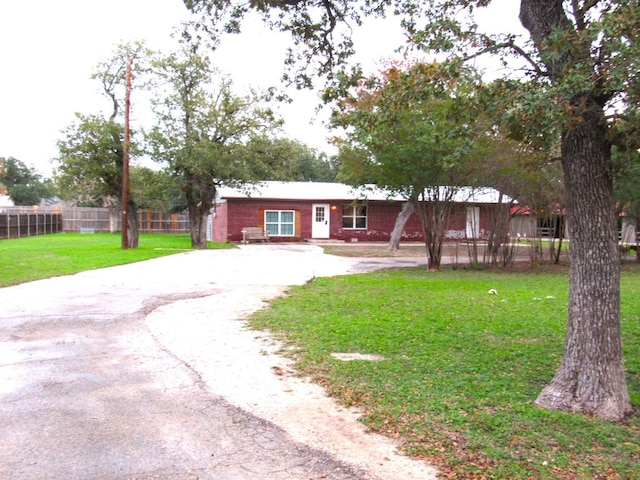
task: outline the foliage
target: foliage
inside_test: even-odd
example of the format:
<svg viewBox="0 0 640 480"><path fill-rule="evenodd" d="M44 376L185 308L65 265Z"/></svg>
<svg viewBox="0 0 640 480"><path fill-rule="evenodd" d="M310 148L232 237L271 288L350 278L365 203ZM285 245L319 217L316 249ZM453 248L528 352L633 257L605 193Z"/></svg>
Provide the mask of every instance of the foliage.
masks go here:
<svg viewBox="0 0 640 480"><path fill-rule="evenodd" d="M616 127L609 137L616 143L627 143L631 133L638 139L638 101L640 97L640 79L637 75L640 49L635 33L640 25L640 17L635 0L601 0L572 2L563 13L563 1L552 0L544 2L548 15L533 16L530 0L521 1L521 19L527 27L537 23L540 37L529 40L513 33L489 34L474 18L475 13L491 4L491 0L430 0L425 2L370 0L355 2L315 0L266 1L246 2L235 0L182 0L198 18L185 29L185 36L205 34L215 47L225 35L242 33L242 20L250 14L258 14L269 28L290 34L293 45L284 64L289 68L284 77L302 87L311 86L316 78L326 82L325 100L344 98L347 88L357 85L361 78L361 69L348 63L355 52L350 34L369 17L395 16L406 31L408 46L431 55L444 54L461 61L471 61L485 54L499 57L512 79L505 82L517 97L518 106L511 112L512 120L519 118L519 128L530 140L537 139L554 145L562 129L570 124L576 112L570 101L579 92L597 90L614 114Z"/></svg>
<svg viewBox="0 0 640 480"><path fill-rule="evenodd" d="M188 235L142 234L143 245L135 249L120 249L120 234L88 234L61 233L0 241L0 287L8 286L49 277L72 274L88 270L130 263L183 252L190 250ZM209 248L231 248L229 244L210 243Z"/></svg>
<svg viewBox="0 0 640 480"><path fill-rule="evenodd" d="M176 178L172 176L167 172L140 166L132 166L130 169L130 188L139 208L161 212L174 213L185 211L186 207L179 183Z"/></svg>
<svg viewBox="0 0 640 480"><path fill-rule="evenodd" d="M148 81L145 77L148 71L148 56L152 54L141 42L118 45L109 58L98 63L90 77L100 82L102 93L110 99L112 108L110 116L76 114L77 120L63 131L65 138L58 142L59 155L56 179L64 199L82 205L105 205L119 202L122 192L122 183L124 128L120 122L123 114L122 107L125 95L127 66L131 58L132 86L141 87L148 85ZM132 140L130 156L134 159L141 154L136 142Z"/></svg>
<svg viewBox="0 0 640 480"><path fill-rule="evenodd" d="M300 372L322 383L340 402L364 412L362 420L370 429L398 440L405 452L440 467L443 478L636 478L640 473L640 416L632 417L627 423L613 424L586 416L577 416L537 409L532 404L535 396L556 367L562 355L568 280L566 271L555 269L548 272L511 272L448 270L426 274L420 269L401 269L362 275L317 279L306 285L292 288L286 298L276 300L269 309L255 313L250 325L277 333L294 357ZM627 370L634 405L640 403L640 324L635 306L640 299L640 277L635 269L622 277L623 325ZM356 353L381 355L382 361L337 361L331 353ZM499 292L489 296L490 288Z"/></svg>
<svg viewBox="0 0 640 480"><path fill-rule="evenodd" d="M427 187L438 187L444 185L464 185L468 177L463 159L470 152L474 138L471 125L473 121L465 107L465 98L472 90L474 80L440 77L440 65L417 64L405 72L393 68L375 88L364 88L358 91L357 98L350 98L343 102L341 111L335 111L333 117L334 125L345 127L348 159L363 162L364 166L354 166L353 171L364 171L377 184L409 198L413 191L421 192ZM350 164L342 161L342 173L345 179L350 179ZM359 150L366 155L360 158L354 157L351 152Z"/></svg>
<svg viewBox="0 0 640 480"><path fill-rule="evenodd" d="M345 139L335 141L340 146L341 176L352 183L361 184L363 177L385 189L402 195L413 203L424 229L430 269L439 269L443 243L453 201L461 187L473 184L476 177L470 167L472 157L483 132L477 128L477 109L471 107L477 80L472 70L457 71L453 76L449 65L416 63L405 71L392 67L382 79L372 79L352 96L343 101L333 115L333 123L346 129Z"/></svg>
<svg viewBox="0 0 640 480"><path fill-rule="evenodd" d="M109 118L113 121L124 116L123 106L125 102L126 88L126 74L128 65L131 64L131 90L138 90L145 89L151 85L152 80L149 76L150 70L150 62L153 52L145 47L142 41L117 45L110 57L99 62L90 77L100 82L102 91L111 100L112 112Z"/></svg>
<svg viewBox="0 0 640 480"><path fill-rule="evenodd" d="M272 138L265 136L256 136L247 143L248 151L257 156L254 162L255 177L264 180L297 181L325 181L329 182L336 181L337 167L332 159L327 158L326 154L320 154L315 150L298 141L285 138Z"/></svg>
<svg viewBox="0 0 640 480"><path fill-rule="evenodd" d="M206 244L206 219L213 205L216 189L220 184L239 185L258 180L257 174L262 171L257 163L266 157L259 151L250 149L248 144L254 137L265 134L278 127L281 123L272 110L264 105L266 97L253 93L243 97L233 94L230 79L221 78L215 86L212 81L213 71L207 58L186 47L182 51L157 59L154 63L154 73L164 81L164 88L159 90L153 106L157 117L157 124L150 134L151 154L154 159L164 164L180 183L190 215L193 245L204 248Z"/></svg>
<svg viewBox="0 0 640 480"><path fill-rule="evenodd" d="M331 79L334 75L337 66L343 64L354 52L353 42L350 37L352 26L361 25L365 17L372 15L382 16L389 2L385 1L368 1L360 2L315 0L311 1L275 1L264 0L248 2L240 0L183 0L186 6L199 18L195 21L190 23L185 31L185 36L191 40L195 35L201 41L200 33L204 33L214 49L225 34L237 34L241 32L243 18L251 13L258 14L270 29L290 33L292 44L285 60L288 69L283 75L283 82L292 83L301 88L310 87L318 78Z"/></svg>
<svg viewBox="0 0 640 480"><path fill-rule="evenodd" d="M49 198L53 196L54 190L52 183L48 180L43 180L40 175L21 161L12 157L4 158L0 156L0 184L4 185L8 194L16 205L39 205L41 200Z"/></svg>
<svg viewBox="0 0 640 480"><path fill-rule="evenodd" d="M57 160L58 165L54 176L61 198L82 206L104 206L118 203L122 192L123 156L122 125L95 115L86 116L76 113L77 122L70 125L62 132L66 136L58 142L59 156Z"/></svg>

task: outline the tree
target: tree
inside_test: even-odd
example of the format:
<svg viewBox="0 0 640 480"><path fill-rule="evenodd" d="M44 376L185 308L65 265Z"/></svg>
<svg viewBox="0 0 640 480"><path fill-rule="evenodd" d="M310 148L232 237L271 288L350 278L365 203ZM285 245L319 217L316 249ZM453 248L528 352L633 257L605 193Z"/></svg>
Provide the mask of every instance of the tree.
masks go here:
<svg viewBox="0 0 640 480"><path fill-rule="evenodd" d="M259 156L254 163L256 170L255 175L264 180L299 181L323 181L332 182L336 181L337 167L334 160L327 158L326 154L320 153L299 141L286 138L273 138L266 136L259 136L251 139L247 144L248 150L254 152Z"/></svg>
<svg viewBox="0 0 640 480"><path fill-rule="evenodd" d="M519 106L512 116L521 120L528 141L542 137L559 139L571 240L570 288L566 342L562 362L554 377L537 398L536 404L544 408L584 413L617 422L633 411L626 385L621 350L619 284L620 273L612 173L611 148L619 140L614 133L609 112L619 117L637 116L638 105L640 46L636 38L640 27L640 11L635 0L521 0L519 18L530 37L522 41L513 34L487 35L472 19L476 9L488 5L491 0L433 0L422 2L401 2L373 1L347 2L326 0L256 1L241 7L240 2L216 0L185 0L185 4L194 12L202 14L201 22L209 33L239 32L243 15L251 9L261 13L269 24L293 35L295 45L299 45L303 69L297 77L304 83L304 68L320 56L318 71L333 80L346 79L349 75L334 75L336 66L342 64L354 50L349 38L334 37L334 32L344 33L347 22L359 24L364 16L382 14L388 7L400 15L410 41L428 53L442 53L464 61L486 54L498 54L507 64L510 56L522 60L513 78L519 78Z"/></svg>
<svg viewBox="0 0 640 480"><path fill-rule="evenodd" d="M62 198L80 205L91 206L117 205L122 186L122 138L123 130L121 125L97 115L86 116L76 113L77 121L63 129L64 138L58 141L58 163L55 173L55 180Z"/></svg>
<svg viewBox="0 0 640 480"><path fill-rule="evenodd" d="M171 172L179 181L189 211L192 247L206 248L206 233L207 219L213 204L217 188L223 184L238 186L258 180L257 173L265 170L256 164L267 157L260 150L252 149L248 146L252 138L265 134L280 125L272 110L263 106L263 98L256 94L241 97L233 94L230 81L223 78L214 88L212 82L213 72L208 59L186 46L181 52L169 55L154 62L155 73L164 81L165 88L153 102L158 122L149 136L153 158L166 164Z"/></svg>
<svg viewBox="0 0 640 480"><path fill-rule="evenodd" d="M141 43L119 45L111 57L107 61L99 63L91 77L99 81L103 92L111 101L111 112L108 118L98 115L88 115L76 114L77 122L71 124L62 132L66 137L58 142L59 157L56 179L64 198L86 205L118 205L121 201L123 186L124 142L124 127L118 120L122 114L120 106L124 100L125 76L128 58L136 58L136 62L133 77L136 82L141 85L146 68L144 59L150 54ZM128 225L121 228L128 228L128 247L136 248L139 242L138 207L133 195L129 193L126 207ZM134 141L131 148L132 158L140 153Z"/></svg>
<svg viewBox="0 0 640 480"><path fill-rule="evenodd" d="M516 246L509 238L514 209L516 199L519 206L526 208L537 216L546 212L562 212L565 206L563 182L559 156L556 142L550 141L546 149L531 145L523 140L519 125L503 121L505 114L513 110L515 97L511 89L505 89L502 82L483 84L475 93L473 105L468 106L475 112L478 137L474 154L468 159L473 164L468 167L473 173L475 179L472 184L491 186L501 192L501 199L492 217L483 262L495 265L499 263L507 267L514 258ZM561 241L556 245L553 241L549 243L553 254L549 256L558 264L561 245ZM533 260L540 253L542 242L534 243Z"/></svg>
<svg viewBox="0 0 640 480"><path fill-rule="evenodd" d="M461 78L453 78L443 72L440 65L419 63L404 71L392 67L377 86L360 88L356 95L344 101L333 113L333 123L347 130L345 141L341 142L342 178L356 180L349 183L363 184L363 174L380 187L403 196L412 205L422 224L430 271L440 269L443 246L455 198L464 186L469 184L471 177L465 160L473 150L477 135L474 131L474 112L466 108L475 78L470 71L463 73ZM400 219L409 214L411 206L401 212Z"/></svg>
<svg viewBox="0 0 640 480"><path fill-rule="evenodd" d="M133 196L135 198L139 208L160 212L175 213L182 212L187 208L180 187L178 180L168 172L140 166L132 166L130 173L130 185Z"/></svg>
<svg viewBox="0 0 640 480"><path fill-rule="evenodd" d="M24 205L39 205L41 200L53 196L53 186L51 182L47 180L43 180L40 175L21 161L12 157L4 158L0 156L0 181L5 187L14 204L19 206Z"/></svg>

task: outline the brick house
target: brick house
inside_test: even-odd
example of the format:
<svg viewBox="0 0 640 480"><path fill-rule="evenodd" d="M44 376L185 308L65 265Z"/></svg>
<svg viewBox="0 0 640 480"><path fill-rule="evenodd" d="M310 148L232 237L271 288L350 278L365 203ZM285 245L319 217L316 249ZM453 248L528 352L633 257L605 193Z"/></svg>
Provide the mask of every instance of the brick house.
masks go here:
<svg viewBox="0 0 640 480"><path fill-rule="evenodd" d="M247 227L259 227L268 231L271 239L277 241L301 241L309 239L331 239L347 241L388 241L399 212L406 200L389 194L375 187L355 188L341 183L266 181L248 191L225 187L219 188L211 223L211 240L219 242L238 242L242 240L242 228ZM447 235L450 239L473 238L486 238L499 195L496 190L484 188L475 190L462 189L451 217ZM419 219L414 213L405 225L402 238L406 241L423 241L423 232Z"/></svg>

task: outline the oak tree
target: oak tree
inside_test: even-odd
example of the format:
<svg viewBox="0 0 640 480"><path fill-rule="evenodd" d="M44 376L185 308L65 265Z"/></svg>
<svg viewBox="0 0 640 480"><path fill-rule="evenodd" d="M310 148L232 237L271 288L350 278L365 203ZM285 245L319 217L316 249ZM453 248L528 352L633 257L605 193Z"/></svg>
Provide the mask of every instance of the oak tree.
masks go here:
<svg viewBox="0 0 640 480"><path fill-rule="evenodd" d="M117 205L121 202L123 186L124 144L124 127L122 121L122 108L125 101L126 71L129 59L133 59L132 78L136 88L141 87L146 83L145 76L147 65L146 61L151 53L140 42L117 45L111 56L97 64L90 78L100 82L101 92L109 99L110 111L108 118L101 114L84 115L76 114L77 120L63 130L64 137L58 143L59 156L57 162L56 180L66 198L87 205ZM128 229L128 247L136 248L139 242L138 207L133 195L129 193L126 208L128 225L121 227ZM131 145L132 158L140 153L134 140Z"/></svg>
<svg viewBox="0 0 640 480"><path fill-rule="evenodd" d="M241 97L233 92L231 81L213 70L207 57L199 54L196 49L186 45L182 50L157 59L154 63L154 73L161 81L156 90L157 94L153 107L156 114L156 125L149 134L152 157L166 166L168 170L179 182L189 212L192 247L197 248L206 248L207 242L206 232L208 216L214 204L217 188L222 185L240 186L258 180L255 162L260 153L248 147L252 138L266 134L279 126L281 122L264 102L266 98L253 92Z"/></svg>
<svg viewBox="0 0 640 480"><path fill-rule="evenodd" d="M42 178L38 173L23 162L13 157L0 157L0 187L3 186L15 205L21 206L32 205L39 205L41 200L52 197L54 192L53 186L50 180Z"/></svg>

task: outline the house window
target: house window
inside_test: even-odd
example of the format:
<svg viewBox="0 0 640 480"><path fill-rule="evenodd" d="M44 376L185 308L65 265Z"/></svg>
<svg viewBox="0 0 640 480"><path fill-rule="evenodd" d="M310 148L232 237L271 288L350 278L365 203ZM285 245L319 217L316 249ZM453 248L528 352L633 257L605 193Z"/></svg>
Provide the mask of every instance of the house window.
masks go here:
<svg viewBox="0 0 640 480"><path fill-rule="evenodd" d="M265 229L270 236L293 236L295 231L294 226L294 217L295 219L294 211L265 211Z"/></svg>
<svg viewBox="0 0 640 480"><path fill-rule="evenodd" d="M343 228L348 229L367 229L367 207L363 205L349 205L343 207Z"/></svg>

